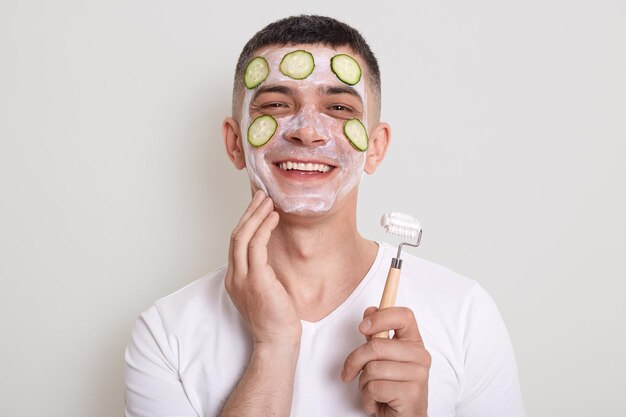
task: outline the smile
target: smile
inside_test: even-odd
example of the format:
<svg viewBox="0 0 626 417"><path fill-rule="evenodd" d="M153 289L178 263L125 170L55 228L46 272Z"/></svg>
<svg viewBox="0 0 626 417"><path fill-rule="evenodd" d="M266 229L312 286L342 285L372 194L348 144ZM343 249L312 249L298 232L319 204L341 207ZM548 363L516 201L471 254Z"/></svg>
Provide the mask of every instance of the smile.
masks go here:
<svg viewBox="0 0 626 417"><path fill-rule="evenodd" d="M281 170L286 171L292 170L303 171L315 171L323 173L329 171L332 167L325 164L307 162L309 163L299 162L285 161L287 162L281 162L276 164Z"/></svg>

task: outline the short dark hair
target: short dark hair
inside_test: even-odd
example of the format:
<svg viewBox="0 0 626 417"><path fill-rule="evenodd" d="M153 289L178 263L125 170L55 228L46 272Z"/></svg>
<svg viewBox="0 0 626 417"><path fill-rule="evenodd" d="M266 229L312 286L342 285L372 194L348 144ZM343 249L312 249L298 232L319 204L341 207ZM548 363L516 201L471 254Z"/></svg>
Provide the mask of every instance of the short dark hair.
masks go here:
<svg viewBox="0 0 626 417"><path fill-rule="evenodd" d="M233 92L233 107L235 104L238 93L243 87L243 73L248 62L252 58L252 54L264 47L274 45L284 46L290 44L319 44L335 48L342 46L348 46L364 60L369 70L369 80L376 96L376 107L380 109L381 84L380 71L377 60L363 36L354 28L333 18L315 15L299 15L281 19L269 24L254 35L245 45L239 57L236 68Z"/></svg>

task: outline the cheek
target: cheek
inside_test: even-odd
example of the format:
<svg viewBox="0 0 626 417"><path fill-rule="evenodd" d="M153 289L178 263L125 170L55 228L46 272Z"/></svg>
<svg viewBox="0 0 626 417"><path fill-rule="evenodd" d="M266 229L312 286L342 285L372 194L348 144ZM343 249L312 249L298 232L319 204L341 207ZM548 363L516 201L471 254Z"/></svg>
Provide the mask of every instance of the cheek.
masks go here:
<svg viewBox="0 0 626 417"><path fill-rule="evenodd" d="M361 177L360 176L364 170L365 164L365 153L352 149L350 152L350 157L346 164L347 169L348 173L347 175L351 176Z"/></svg>
<svg viewBox="0 0 626 417"><path fill-rule="evenodd" d="M246 169L258 185L259 185L259 177L266 177L269 172L269 167L265 162L265 156L274 138L272 138L266 145L259 147L254 147L248 142L247 134L242 139L244 149L246 165ZM243 131L247 132L247 128Z"/></svg>
<svg viewBox="0 0 626 417"><path fill-rule="evenodd" d="M261 174L269 171L269 167L266 162L265 156L269 148L269 144L257 148L252 146L248 146L250 158L249 165L252 170L253 171Z"/></svg>
<svg viewBox="0 0 626 417"><path fill-rule="evenodd" d="M340 161L344 167L348 168L349 172L354 170L358 171L363 169L365 161L366 152L357 150L351 143L349 139L345 136L343 128L344 123L341 123L335 132L337 150L337 154L340 155Z"/></svg>

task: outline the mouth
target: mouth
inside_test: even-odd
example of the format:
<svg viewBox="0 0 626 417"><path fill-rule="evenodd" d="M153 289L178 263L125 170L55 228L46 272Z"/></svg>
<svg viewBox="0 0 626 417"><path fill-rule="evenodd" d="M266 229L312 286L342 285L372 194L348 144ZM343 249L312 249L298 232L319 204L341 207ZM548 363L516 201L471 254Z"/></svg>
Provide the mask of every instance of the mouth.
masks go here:
<svg viewBox="0 0 626 417"><path fill-rule="evenodd" d="M283 175L290 177L302 178L306 177L311 179L316 178L322 178L330 175L336 166L317 161L298 161L288 160L286 161L280 161L273 164L279 171Z"/></svg>
<svg viewBox="0 0 626 417"><path fill-rule="evenodd" d="M334 167L329 165L320 163L304 162L287 161L275 164L282 170L287 171L294 170L298 171L315 172L319 172L324 173L328 171Z"/></svg>

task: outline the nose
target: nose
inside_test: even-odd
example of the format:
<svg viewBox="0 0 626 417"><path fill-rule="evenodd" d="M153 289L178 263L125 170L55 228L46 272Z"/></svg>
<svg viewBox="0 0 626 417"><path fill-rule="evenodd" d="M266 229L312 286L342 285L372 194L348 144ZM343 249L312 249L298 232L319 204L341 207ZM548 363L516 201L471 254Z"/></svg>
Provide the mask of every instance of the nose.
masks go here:
<svg viewBox="0 0 626 417"><path fill-rule="evenodd" d="M321 132L322 121L319 113L315 107L306 107L296 114L285 134L286 139L293 143L305 146L319 146L323 145L329 140L328 136Z"/></svg>

